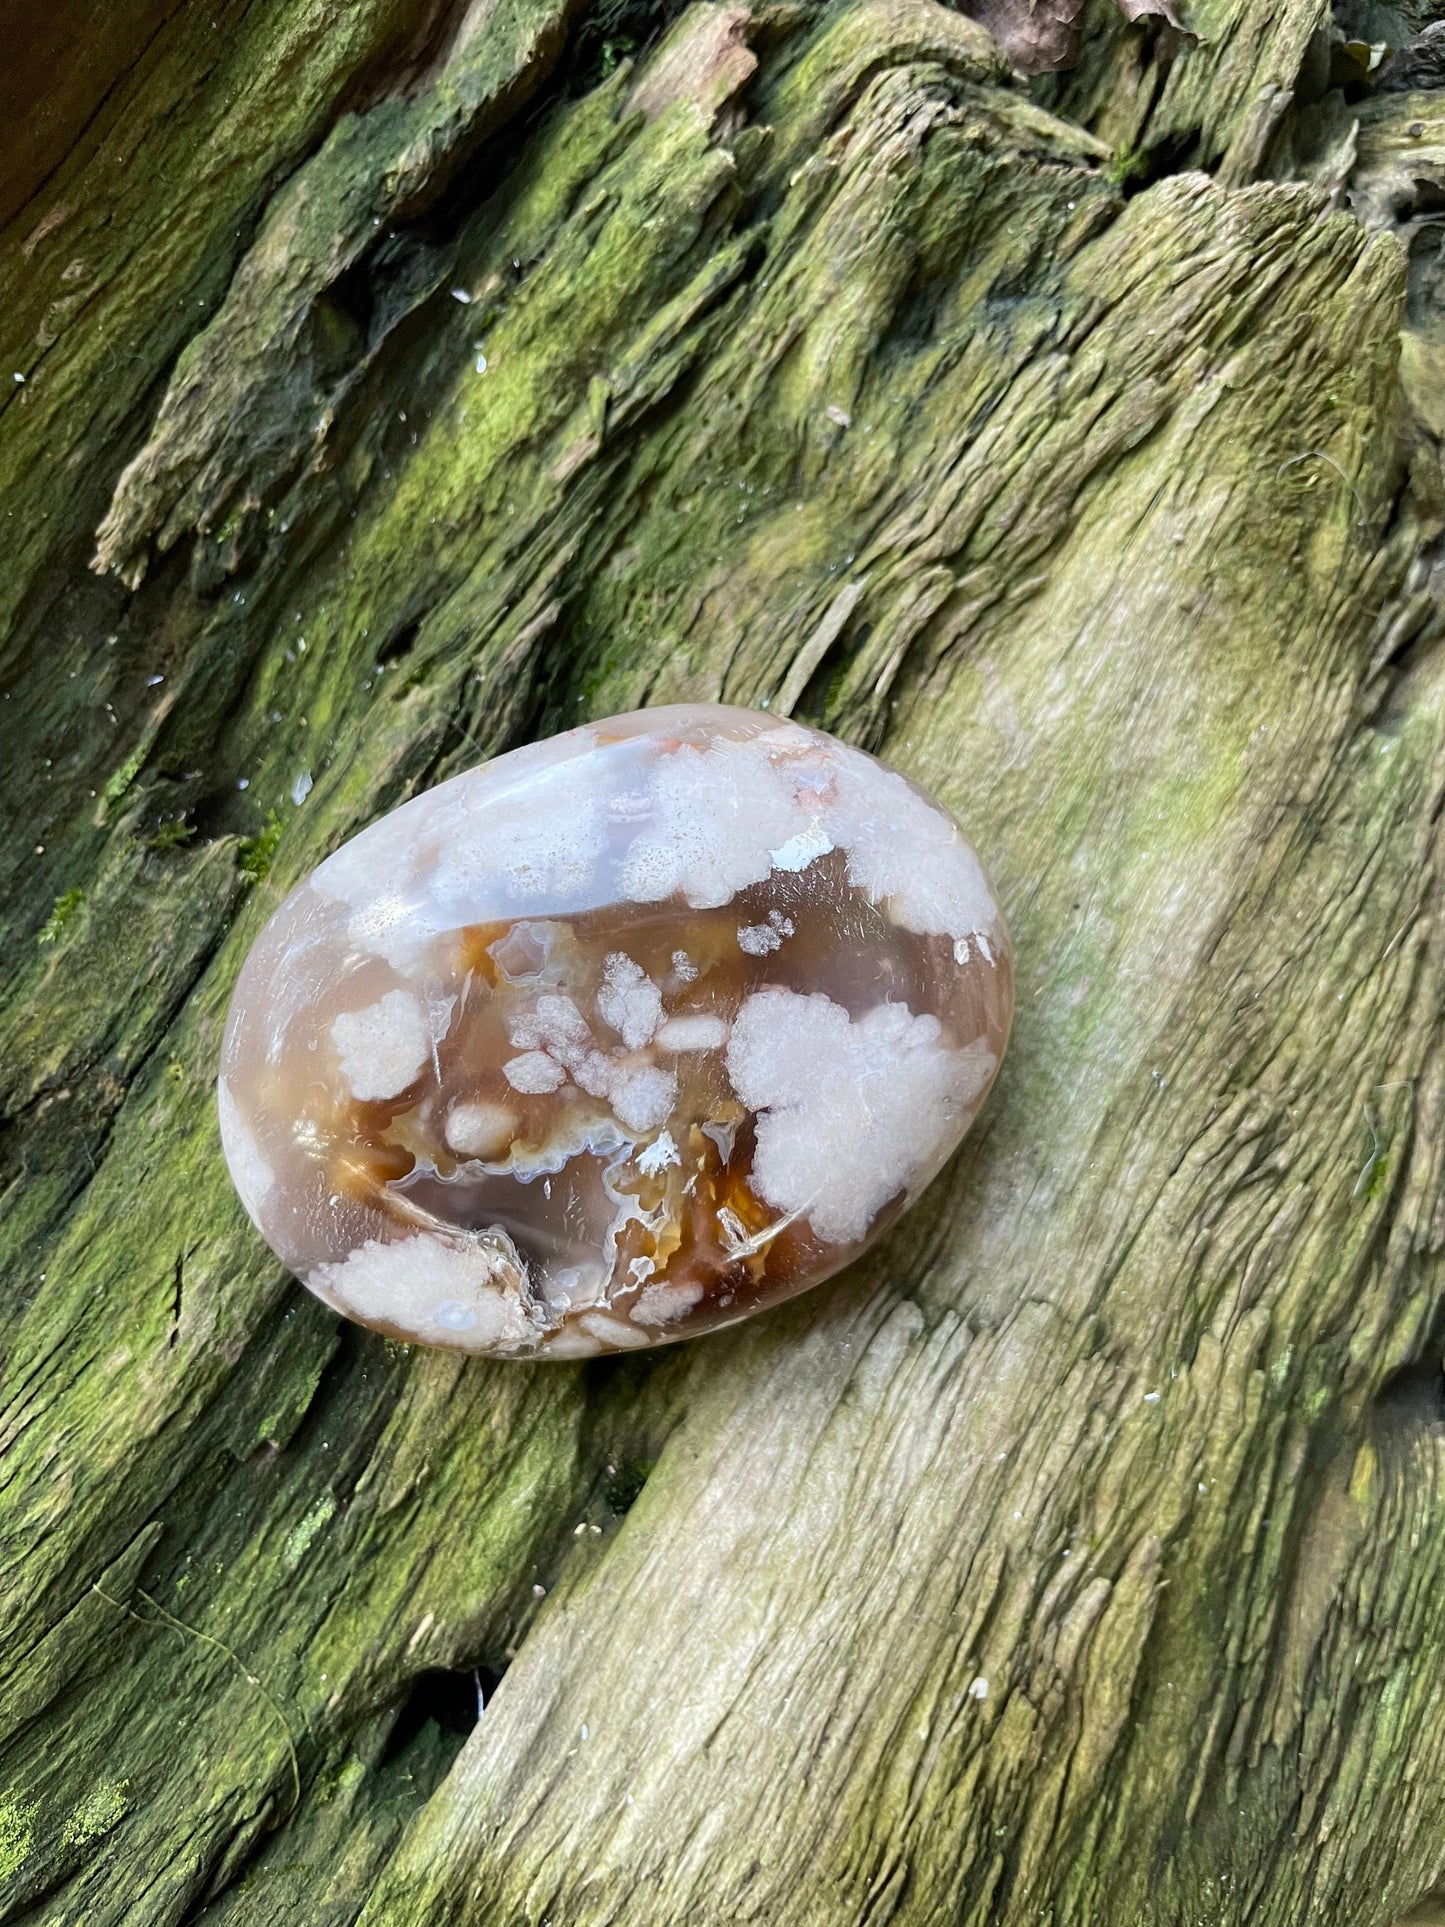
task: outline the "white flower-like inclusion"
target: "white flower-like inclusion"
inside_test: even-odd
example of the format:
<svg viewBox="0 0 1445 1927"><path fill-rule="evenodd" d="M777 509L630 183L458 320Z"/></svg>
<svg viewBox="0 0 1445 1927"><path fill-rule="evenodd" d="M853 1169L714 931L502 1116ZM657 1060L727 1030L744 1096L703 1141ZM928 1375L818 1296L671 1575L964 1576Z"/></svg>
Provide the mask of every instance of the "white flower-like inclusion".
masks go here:
<svg viewBox="0 0 1445 1927"><path fill-rule="evenodd" d="M815 733L786 724L767 736L718 742L704 751L686 744L658 759L648 788L653 825L633 838L621 865L622 893L639 902L679 895L694 908L719 906L775 870L796 874L836 848L846 853L849 881L888 909L895 923L918 933L964 937L994 927L998 909L976 857L948 818L897 774L841 743L821 744Z"/></svg>
<svg viewBox="0 0 1445 1927"><path fill-rule="evenodd" d="M399 988L387 992L378 1002L363 1009L340 1013L331 1024L331 1038L338 1051L340 1072L353 1096L362 1100L391 1098L414 1082L429 1058L433 1042L425 1013L415 996Z"/></svg>
<svg viewBox="0 0 1445 1927"><path fill-rule="evenodd" d="M253 1134L242 1117L226 1079L223 1074L217 1081L218 1116L222 1146L238 1192L253 1214L263 1208L274 1187L276 1176L260 1151Z"/></svg>
<svg viewBox="0 0 1445 1927"><path fill-rule="evenodd" d="M407 802L330 856L281 906L247 958L229 1016L217 1097L224 1148L239 1193L274 1249L333 1307L389 1333L472 1352L570 1358L661 1343L738 1319L807 1287L859 1254L931 1177L976 1114L1005 1043L1013 993L1007 934L976 856L943 808L871 757L789 720L703 705L616 718L512 753Z"/></svg>
<svg viewBox="0 0 1445 1927"><path fill-rule="evenodd" d="M546 756L553 743L517 753L518 777L477 795L462 777L411 803L366 834L378 840L363 856L358 839L323 862L312 880L319 893L350 906L349 937L404 969L439 932L461 920L522 913L528 902L570 908L589 896L605 872L621 898L643 904L678 898L693 908L719 907L774 873L796 875L836 849L846 857L848 879L905 930L964 939L996 930L997 907L977 859L948 816L901 777L857 750L791 723L747 736L720 735L706 746L683 740L654 752L638 783L610 806L582 757Z"/></svg>
<svg viewBox="0 0 1445 1927"><path fill-rule="evenodd" d="M737 938L740 949L752 956L765 956L779 949L786 938L794 934L794 923L779 910L773 909L765 923L739 928Z"/></svg>
<svg viewBox="0 0 1445 1927"><path fill-rule="evenodd" d="M662 1015L661 997L652 983L626 956L609 956L603 986L598 997L599 1013L622 1035L623 1053L598 1047L588 1021L572 998L555 992L538 997L533 1007L513 1013L508 1025L511 1042L523 1049L502 1068L514 1090L533 1095L560 1089L570 1075L580 1089L594 1097L606 1099L619 1122L640 1134L654 1130L668 1118L678 1088L675 1074L629 1055L649 1041Z"/></svg>
<svg viewBox="0 0 1445 1927"><path fill-rule="evenodd" d="M955 1120L977 1097L996 1066L986 1049L950 1050L942 1044L939 1020L895 1004L879 1004L856 1020L824 994L768 989L748 997L734 1024L727 1054L727 1068L737 1097L759 1116L751 1184L761 1197L786 1215L806 1216L818 1237L837 1244L861 1240L880 1208L933 1167Z"/></svg>
<svg viewBox="0 0 1445 1927"><path fill-rule="evenodd" d="M725 1020L713 1013L699 1013L671 1018L661 1024L654 1037L659 1049L673 1053L711 1052L720 1048L727 1038L728 1026Z"/></svg>
<svg viewBox="0 0 1445 1927"><path fill-rule="evenodd" d="M444 1133L447 1147L459 1155L494 1159L503 1157L516 1134L519 1120L516 1112L503 1104L463 1101L452 1106L447 1114Z"/></svg>
<svg viewBox="0 0 1445 1927"><path fill-rule="evenodd" d="M597 1001L599 1016L619 1034L628 1050L638 1050L652 1039L662 1021L663 1009L661 992L635 961L623 953L615 951L605 959L604 982Z"/></svg>
<svg viewBox="0 0 1445 1927"><path fill-rule="evenodd" d="M604 801L584 764L561 764L549 771L545 810L499 810L489 799L458 796L446 822L430 887L443 906L462 907L499 884L509 900L520 908L535 899L565 898L587 886L607 845L610 827Z"/></svg>
<svg viewBox="0 0 1445 1927"><path fill-rule="evenodd" d="M525 1349L537 1342L537 1325L525 1309L521 1293L527 1272L510 1241L494 1231L485 1238L461 1245L420 1232L393 1242L371 1240L338 1263L320 1264L307 1278L311 1287L365 1322L395 1328L427 1344L482 1351Z"/></svg>

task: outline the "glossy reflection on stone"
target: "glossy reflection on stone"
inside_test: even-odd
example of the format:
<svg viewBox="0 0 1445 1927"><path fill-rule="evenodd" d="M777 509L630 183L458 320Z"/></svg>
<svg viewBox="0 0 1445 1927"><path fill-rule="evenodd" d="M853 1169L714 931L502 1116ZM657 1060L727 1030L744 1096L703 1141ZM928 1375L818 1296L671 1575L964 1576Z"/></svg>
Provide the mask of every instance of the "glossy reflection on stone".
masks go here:
<svg viewBox="0 0 1445 1927"><path fill-rule="evenodd" d="M222 1138L233 1179L259 1230L294 1272L338 1312L400 1339L503 1356L569 1358L665 1342L736 1321L821 1281L872 1243L931 1179L977 1114L1005 1047L1012 1007L1011 958L999 908L974 852L939 804L867 755L796 723L722 706L686 706L617 717L503 756L407 803L341 847L283 902L247 956L229 1013L218 1091Z"/></svg>

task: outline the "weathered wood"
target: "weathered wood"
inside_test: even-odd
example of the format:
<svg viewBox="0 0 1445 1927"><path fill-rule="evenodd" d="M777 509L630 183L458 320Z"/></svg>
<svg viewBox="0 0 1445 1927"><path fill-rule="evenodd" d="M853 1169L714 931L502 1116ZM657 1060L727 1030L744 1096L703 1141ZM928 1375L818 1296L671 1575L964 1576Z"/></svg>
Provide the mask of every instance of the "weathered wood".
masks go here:
<svg viewBox="0 0 1445 1927"><path fill-rule="evenodd" d="M927 0L691 8L635 66L616 47L657 11L577 18L560 0L479 0L468 11L273 0L168 15L73 129L0 238L3 699L3 1441L0 1918L73 1923L869 1927L975 1923L1390 1923L1445 1880L1442 1302L1440 817L1445 798L1445 682L1433 559L1441 528L1434 283L1405 271L1428 95L1362 107L1351 212L1313 168L1290 98L1321 10L1246 0L1189 17L1200 43L1099 19L1078 72L1025 92L976 24ZM958 809L1005 891L1020 959L1016 1037L985 1122L916 1213L852 1276L743 1330L648 1359L531 1370L406 1351L338 1323L278 1270L230 1194L212 1116L218 1024L241 956L280 893L371 814L530 731L684 696L775 705L878 748Z"/></svg>

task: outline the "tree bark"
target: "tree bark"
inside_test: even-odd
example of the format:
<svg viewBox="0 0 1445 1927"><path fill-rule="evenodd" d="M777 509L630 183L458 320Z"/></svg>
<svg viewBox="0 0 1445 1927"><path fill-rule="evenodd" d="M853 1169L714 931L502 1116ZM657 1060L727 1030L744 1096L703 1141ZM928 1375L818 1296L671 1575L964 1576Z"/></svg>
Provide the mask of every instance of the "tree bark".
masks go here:
<svg viewBox="0 0 1445 1927"><path fill-rule="evenodd" d="M1445 158L1441 97L1309 86L1328 21L1320 0L1198 0L1188 36L1091 13L1079 68L1026 89L977 24L928 0L759 0L579 12L568 0L153 3L68 12L72 65L0 168L0 519L3 1223L0 1921L313 1927L1289 1926L1426 1920L1445 1873L1442 861L1445 689L1437 581L1444 321L1431 262ZM651 1357L535 1370L401 1348L338 1322L278 1269L231 1194L213 1120L218 1028L241 957L280 895L377 811L531 734L679 698L773 706L876 749L954 807L1002 887L1018 950L1016 1035L983 1123L897 1234L844 1279L746 1328Z"/></svg>

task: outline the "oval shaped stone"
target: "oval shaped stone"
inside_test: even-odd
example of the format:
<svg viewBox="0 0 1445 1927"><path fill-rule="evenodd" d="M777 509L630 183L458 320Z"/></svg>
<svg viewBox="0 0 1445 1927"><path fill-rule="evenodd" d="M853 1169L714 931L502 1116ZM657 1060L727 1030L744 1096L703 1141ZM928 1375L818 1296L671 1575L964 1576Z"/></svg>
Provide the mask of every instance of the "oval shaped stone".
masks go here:
<svg viewBox="0 0 1445 1927"><path fill-rule="evenodd" d="M296 1275L338 1312L401 1340L511 1357L568 1358L662 1343L739 1320L827 1278L880 1236L936 1173L978 1112L1005 1048L1012 1010L1012 955L999 906L973 850L943 807L879 761L816 730L760 713L700 704L616 717L504 755L411 800L348 841L283 901L241 969L225 1031L218 1096L223 1146L237 1190L263 1236Z"/></svg>

